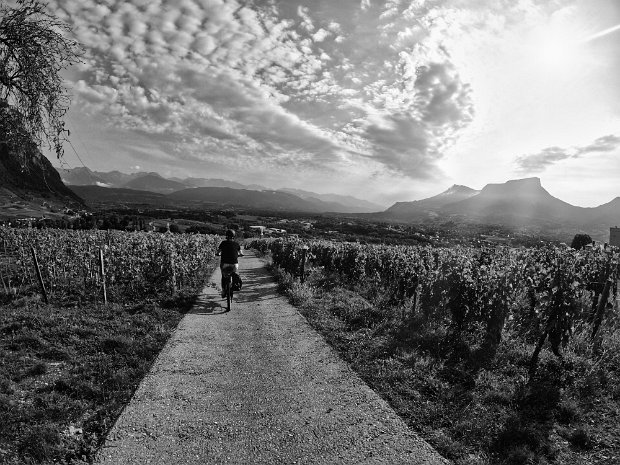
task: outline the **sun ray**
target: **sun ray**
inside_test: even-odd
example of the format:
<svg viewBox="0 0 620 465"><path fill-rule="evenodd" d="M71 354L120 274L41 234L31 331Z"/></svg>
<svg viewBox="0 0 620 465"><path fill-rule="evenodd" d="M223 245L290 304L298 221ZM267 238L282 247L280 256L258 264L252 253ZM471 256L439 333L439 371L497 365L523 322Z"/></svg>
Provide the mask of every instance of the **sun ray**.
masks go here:
<svg viewBox="0 0 620 465"><path fill-rule="evenodd" d="M601 37L605 36L614 32L620 30L620 24L617 25L609 28L594 34L582 39L580 42L582 43L586 43Z"/></svg>

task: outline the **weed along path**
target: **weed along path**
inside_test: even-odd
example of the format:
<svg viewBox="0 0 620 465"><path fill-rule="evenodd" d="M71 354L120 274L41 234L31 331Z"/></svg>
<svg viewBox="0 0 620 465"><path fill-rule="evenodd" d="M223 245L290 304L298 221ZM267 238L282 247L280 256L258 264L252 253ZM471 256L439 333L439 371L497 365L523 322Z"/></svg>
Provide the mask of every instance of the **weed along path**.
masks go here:
<svg viewBox="0 0 620 465"><path fill-rule="evenodd" d="M231 312L223 313L225 303L218 295L219 270L214 274L194 308L184 318L113 428L98 456L98 464L202 464L219 463L242 464L376 464L444 464L448 463L426 443L415 435L384 401L377 396L335 353L286 300L277 294L276 286L261 260L247 252L240 265L245 288L235 297Z"/></svg>

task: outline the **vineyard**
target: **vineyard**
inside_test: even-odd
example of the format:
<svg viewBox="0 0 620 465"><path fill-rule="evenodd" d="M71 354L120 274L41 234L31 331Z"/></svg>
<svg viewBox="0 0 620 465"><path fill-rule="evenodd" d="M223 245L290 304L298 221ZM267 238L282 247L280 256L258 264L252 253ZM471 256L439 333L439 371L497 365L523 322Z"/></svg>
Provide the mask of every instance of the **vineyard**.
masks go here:
<svg viewBox="0 0 620 465"><path fill-rule="evenodd" d="M375 389L392 401L399 413L444 454L459 463L546 463L555 461L562 448L549 445L560 430L564 443L573 445L566 454L596 449L592 424L601 423L601 436L610 426L594 415L587 426L578 421L593 404L617 412L620 397L619 344L620 314L618 307L619 250L592 249L578 250L548 246L530 249L453 247L390 246L312 241L257 240L251 246L271 256L292 295L307 303L302 312L343 354ZM576 459L565 456L557 463L618 463L613 461L586 461L579 454ZM608 445L620 456L620 438L613 436ZM604 413L616 432L620 421L612 414ZM482 454L486 459L468 462L471 454ZM483 426L479 431L475 425L480 421ZM420 397L427 403L422 409Z"/></svg>
<svg viewBox="0 0 620 465"><path fill-rule="evenodd" d="M0 268L1 292L15 296L29 295L41 291L33 255L37 257L38 266L44 287L52 300L102 300L104 284L110 301L133 299L165 290L171 292L187 287L192 287L206 280L207 265L213 257L217 244L217 236L203 235L182 235L93 230L89 231L18 229L0 227Z"/></svg>
<svg viewBox="0 0 620 465"><path fill-rule="evenodd" d="M619 320L618 305L619 251L588 250L582 251L552 247L533 249L480 249L460 247L439 249L426 247L361 245L348 243L263 241L253 243L252 247L271 252L275 264L292 273L301 269L302 258L306 253L309 267L319 267L326 272L337 274L344 282L372 287L395 308L400 308L405 319L422 316L424 320L449 326L454 337L485 327L481 345L491 350L497 347L505 326L538 341L532 359L532 372L542 345L548 340L554 353L560 355L561 347L567 344L576 325L590 325L593 341L606 318L614 328Z"/></svg>
<svg viewBox="0 0 620 465"><path fill-rule="evenodd" d="M128 401L182 317L191 307L214 267L213 259L218 241L217 236L108 231L89 231L18 229L0 228L0 414L4 418L0 428L0 463L90 463L114 421Z"/></svg>

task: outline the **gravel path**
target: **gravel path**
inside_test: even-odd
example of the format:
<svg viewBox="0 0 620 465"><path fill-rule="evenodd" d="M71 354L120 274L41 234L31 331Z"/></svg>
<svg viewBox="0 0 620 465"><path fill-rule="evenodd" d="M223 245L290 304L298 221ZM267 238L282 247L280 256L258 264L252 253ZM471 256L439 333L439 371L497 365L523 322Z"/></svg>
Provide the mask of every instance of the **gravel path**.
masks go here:
<svg viewBox="0 0 620 465"><path fill-rule="evenodd" d="M235 297L231 312L224 313L225 302L218 295L219 270L214 274L193 310L185 316L112 430L98 457L99 464L208 464L212 463L265 464L379 464L443 464L448 463L426 443L415 435L383 400L378 397L335 353L284 298L277 294L276 286L260 259L250 255L241 258L240 266L245 288Z"/></svg>

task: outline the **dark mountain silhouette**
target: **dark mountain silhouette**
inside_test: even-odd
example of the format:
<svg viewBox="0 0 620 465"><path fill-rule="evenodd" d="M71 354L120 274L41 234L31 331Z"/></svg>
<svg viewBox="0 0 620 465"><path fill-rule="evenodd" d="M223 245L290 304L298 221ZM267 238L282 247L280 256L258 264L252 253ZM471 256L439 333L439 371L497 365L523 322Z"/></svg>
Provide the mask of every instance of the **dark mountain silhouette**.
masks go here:
<svg viewBox="0 0 620 465"><path fill-rule="evenodd" d="M446 205L440 208L441 213L461 215L486 222L490 222L515 225L523 224L556 222L565 223L579 223L583 215L587 215L585 208L574 206L552 196L542 186L539 178L528 178L517 180L511 180L501 184L488 184L476 195L460 201Z"/></svg>
<svg viewBox="0 0 620 465"><path fill-rule="evenodd" d="M320 194L313 192L298 189L288 188L282 188L277 191L286 192L295 195L303 199L310 200L315 199L324 202L333 203L335 207L334 212L359 213L364 213L377 212L383 210L384 207L374 203L349 196L334 194Z"/></svg>
<svg viewBox="0 0 620 465"><path fill-rule="evenodd" d="M620 225L620 197L596 208L586 208L574 206L555 197L543 188L539 178L518 179L499 184L489 184L479 191L460 185L455 185L443 192L430 198L407 202L398 202L381 213L377 205L354 197L331 194L320 194L304 190L288 188L269 190L259 185L247 186L237 182L213 178L181 178L166 179L155 173L88 172L82 169L82 179L102 185L123 186L125 190L76 190L79 194L100 204L123 204L127 203L169 206L174 205L181 206L216 207L229 205L244 208L321 213L326 212L360 214L367 218L413 222L456 221L530 228L555 232L585 232L602 239L607 236L609 226ZM158 196L154 193L173 195Z"/></svg>
<svg viewBox="0 0 620 465"><path fill-rule="evenodd" d="M76 168L69 170L59 169L66 183L72 186L83 185L94 185L147 191L166 194L189 188L215 187L220 188L229 188L250 191L274 191L261 185L255 184L246 185L233 181L216 178L197 178L193 177L183 178L174 177L168 179L154 172L148 173L142 172L127 174L118 171L106 172L91 171L85 168ZM300 205L301 211L317 212L322 211L349 213L376 212L384 209L379 205L353 197L334 194L322 194L296 189L284 188L279 191L291 194L306 201ZM106 203L114 203L114 196L117 191L111 191L104 196ZM124 193L117 201L124 204L129 197ZM142 203L141 199L135 203Z"/></svg>
<svg viewBox="0 0 620 465"><path fill-rule="evenodd" d="M126 183L123 187L129 189L148 191L162 194L166 194L185 189L189 186L178 182L166 179L155 173L150 173L133 179Z"/></svg>
<svg viewBox="0 0 620 465"><path fill-rule="evenodd" d="M261 185L255 184L250 184L245 186L245 188L249 190L260 190L258 191L267 190L272 190L267 187Z"/></svg>
<svg viewBox="0 0 620 465"><path fill-rule="evenodd" d="M163 194L140 190L121 188L111 188L96 186L69 186L72 190L83 199L89 206L116 205L129 204L142 205L165 206L169 202Z"/></svg>
<svg viewBox="0 0 620 465"><path fill-rule="evenodd" d="M492 224L543 231L568 241L576 232L585 232L591 234L594 239L606 241L609 236L609 227L620 224L620 196L610 202L594 208L585 208L572 205L553 196L542 186L539 178L528 178L508 181L502 184L489 184L478 192L463 186L456 186L437 196L413 202L398 202L375 218L393 219L412 222L427 221L461 221L473 223ZM457 200L460 195L466 197Z"/></svg>
<svg viewBox="0 0 620 465"><path fill-rule="evenodd" d="M209 178L210 179L190 177L180 181L184 184L189 187L224 187L238 189L247 189L247 186L237 182L224 180L225 179Z"/></svg>
<svg viewBox="0 0 620 465"><path fill-rule="evenodd" d="M63 179L73 187L86 185L146 191L162 194L168 194L189 188L225 188L256 192L265 191L276 192L263 186L256 184L245 185L238 182L215 178L165 178L157 173L137 173L127 174L116 171L106 172L92 171L85 168L75 168L71 170L58 169L63 175ZM354 197L334 194L319 194L312 192L286 188L279 191L293 196L288 198L288 203L282 198L280 203L276 202L278 209L283 208L288 210L316 212L355 213L377 211L382 210L381 206ZM135 203L144 203L144 198L122 191L112 190L104 195L99 203L126 203L130 199L135 198ZM248 204L255 208L269 209L268 205L262 206L258 202L253 200ZM219 200L207 199L193 199L193 194L191 202L200 201L206 201L215 204ZM238 197L242 198L245 194L234 196L227 195L224 201L229 204L229 199ZM90 198L91 193L99 191L79 190ZM267 197L258 195L257 199L264 199ZM119 198L115 199L115 194L119 194ZM273 199L273 195L268 198Z"/></svg>
<svg viewBox="0 0 620 465"><path fill-rule="evenodd" d="M421 200L406 202L397 202L385 211L385 216L390 217L409 218L407 219L417 218L419 219L436 216L437 212L441 207L467 199L476 195L480 192L466 186L458 185L454 185L445 191L435 196Z"/></svg>
<svg viewBox="0 0 620 465"><path fill-rule="evenodd" d="M615 219L616 222L615 225L620 225L620 197L616 197L616 198L609 202L592 209L591 218L592 221L600 221L606 219Z"/></svg>
<svg viewBox="0 0 620 465"><path fill-rule="evenodd" d="M236 206L244 208L267 209L286 211L313 212L332 212L333 204L316 200L307 200L285 192L277 191L254 191L243 189L235 189L224 187L202 187L183 190L167 195L167 198L179 202L187 203L198 205L210 204L228 206Z"/></svg>

